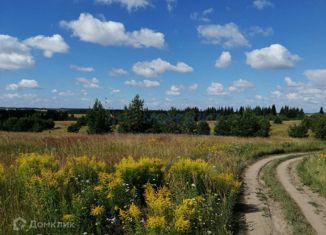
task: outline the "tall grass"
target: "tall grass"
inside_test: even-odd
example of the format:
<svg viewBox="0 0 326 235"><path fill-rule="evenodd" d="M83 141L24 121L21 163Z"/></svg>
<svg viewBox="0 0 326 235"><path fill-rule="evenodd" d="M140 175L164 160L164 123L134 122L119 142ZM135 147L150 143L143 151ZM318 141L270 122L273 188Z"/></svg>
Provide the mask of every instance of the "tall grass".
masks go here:
<svg viewBox="0 0 326 235"><path fill-rule="evenodd" d="M86 156L96 162L87 164L81 163L90 174L86 174L87 177L82 179L84 184L90 177L93 186L102 180L106 183L113 179L98 176L101 172L111 174L115 172L122 159L126 159L130 156L136 161L146 157L160 159L166 164L166 169L163 173L162 187L168 183L167 187L172 195L174 208L182 207L183 200L202 195L208 204L198 203L197 213L210 210L217 199L213 192L222 192L221 189L227 187L223 182L239 180L244 167L257 158L265 154L300 151L306 151L320 149L326 146L325 142L316 141L312 139L297 140L280 137L264 138L246 138L203 136L171 135L144 135L118 134L89 136L81 134L73 134L53 135L49 133L12 133L0 132L0 162L4 170L0 170L0 220L1 234L12 234L12 220L19 216L30 219L37 217L54 220L62 217L62 213L65 213L65 219L73 219L77 214L80 222L85 215L79 211L85 204L89 211L87 216L94 215L85 222L102 224L98 217L94 216L109 208L106 196L100 195L93 189L83 191L87 197L78 199L78 193L67 179L75 179L73 175L81 175L81 173L68 173L67 168L76 165L75 157ZM17 160L21 154L32 153L49 156L52 162L57 162L58 168L54 169L43 166L47 170L33 174L33 189L26 189L26 178L20 176ZM168 169L177 161L185 158L192 160L200 159L207 163L213 173L198 171L198 179L182 173L182 178L169 177ZM225 196L223 200L224 204L220 204L217 210L222 211L222 219L216 219L214 214L206 213L206 220L220 221L218 225L222 227L220 232L227 233L231 230L232 208L235 201L237 192ZM137 196L142 199L135 204L125 205L124 211L131 210L136 213L135 205L143 214L146 207L142 190ZM196 185L203 185L196 191L189 187L184 195L178 191L178 185L185 186L188 180L190 187L193 179ZM152 220L152 226L158 223L163 224L162 216L151 212ZM187 220L191 221L178 212L180 230L183 226L187 227ZM129 169L138 169L137 163L130 163ZM52 182L55 187L51 188L51 184L42 184L42 179L47 179L43 182ZM190 164L191 174L198 169ZM47 205L43 210L34 208L40 203L40 207ZM102 162L106 167L97 167L97 162ZM49 190L56 197L49 199ZM95 199L103 204L100 205L94 204ZM130 178L120 178L122 183ZM44 201L38 200L40 192ZM215 193L219 198L223 198L220 193ZM122 177L123 171L115 178ZM170 211L170 218L175 212ZM154 227L151 234L156 234ZM70 172L79 172L78 169ZM213 186L210 182L216 182ZM145 169L143 165L139 168Z"/></svg>
<svg viewBox="0 0 326 235"><path fill-rule="evenodd" d="M301 178L305 184L309 186L315 191L319 193L323 196L326 197L326 153L322 154L319 154L313 157L305 158L303 160L297 167L298 173Z"/></svg>

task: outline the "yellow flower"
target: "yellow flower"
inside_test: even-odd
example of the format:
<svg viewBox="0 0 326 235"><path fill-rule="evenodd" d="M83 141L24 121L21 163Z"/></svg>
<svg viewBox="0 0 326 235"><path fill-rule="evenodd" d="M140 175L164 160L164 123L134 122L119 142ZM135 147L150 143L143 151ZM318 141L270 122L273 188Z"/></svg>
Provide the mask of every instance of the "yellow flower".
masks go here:
<svg viewBox="0 0 326 235"><path fill-rule="evenodd" d="M97 206L91 209L91 213L90 214L95 217L100 216L104 213L104 206Z"/></svg>
<svg viewBox="0 0 326 235"><path fill-rule="evenodd" d="M164 187L161 188L156 192L152 185L148 183L145 187L145 192L144 194L147 205L155 212L159 214L163 214L165 210L169 208L171 205L171 193L168 188L164 186Z"/></svg>
<svg viewBox="0 0 326 235"><path fill-rule="evenodd" d="M64 214L63 219L64 222L73 222L75 218L76 217L72 214Z"/></svg>
<svg viewBox="0 0 326 235"><path fill-rule="evenodd" d="M0 183L4 178L4 168L0 163Z"/></svg>
<svg viewBox="0 0 326 235"><path fill-rule="evenodd" d="M184 199L182 203L176 207L175 212L175 214L176 218L193 217L195 214L195 199Z"/></svg>
<svg viewBox="0 0 326 235"><path fill-rule="evenodd" d="M103 186L101 185L96 186L94 187L94 191L99 192L101 192L103 190Z"/></svg>
<svg viewBox="0 0 326 235"><path fill-rule="evenodd" d="M166 224L165 217L163 216L152 216L148 217L146 224L147 227L151 229L157 229L164 228Z"/></svg>
<svg viewBox="0 0 326 235"><path fill-rule="evenodd" d="M190 221L186 219L185 219L182 217L181 217L177 219L175 223L175 227L178 231L182 231L183 232L189 230L190 226Z"/></svg>
<svg viewBox="0 0 326 235"><path fill-rule="evenodd" d="M141 213L140 209L133 203L132 203L129 208L129 212L130 216L136 219L140 217Z"/></svg>

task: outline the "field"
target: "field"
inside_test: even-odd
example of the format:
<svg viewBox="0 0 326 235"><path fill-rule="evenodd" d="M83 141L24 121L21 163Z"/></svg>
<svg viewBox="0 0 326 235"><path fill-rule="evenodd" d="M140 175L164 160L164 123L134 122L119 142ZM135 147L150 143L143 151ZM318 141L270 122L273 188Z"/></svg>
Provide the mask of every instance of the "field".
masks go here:
<svg viewBox="0 0 326 235"><path fill-rule="evenodd" d="M105 231L129 234L178 234L203 232L215 234L230 234L235 228L233 218L233 207L237 200L241 187L243 169L257 158L266 154L313 150L324 148L326 144L311 138L302 140L284 137L286 123L272 128L272 138L247 138L179 135L143 135L119 134L101 135L69 134L64 131L69 122L59 122L55 131L39 133L0 133L0 172L1 196L0 223L3 234L12 234L13 219L21 217L28 221L61 221L74 224L73 228L52 228L47 226L35 227L25 232L32 235L36 232L58 234L72 234L88 232L101 234ZM152 186L145 184L151 182Z"/></svg>

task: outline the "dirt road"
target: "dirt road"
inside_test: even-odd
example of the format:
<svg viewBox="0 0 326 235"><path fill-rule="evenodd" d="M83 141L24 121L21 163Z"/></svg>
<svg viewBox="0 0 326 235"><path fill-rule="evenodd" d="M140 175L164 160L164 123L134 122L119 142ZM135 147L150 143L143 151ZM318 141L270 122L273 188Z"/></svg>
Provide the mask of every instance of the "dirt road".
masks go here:
<svg viewBox="0 0 326 235"><path fill-rule="evenodd" d="M318 234L326 235L326 227L324 227L325 218L322 212L318 216L314 211L311 204L311 200L307 200L307 195L303 197L304 192L300 193L293 184L288 169L288 164L300 160L302 156L307 155L307 153L303 153L299 154L283 154L266 157L256 162L245 171L244 182L244 206L245 208L244 217L247 228L247 234L256 235L275 234L292 234L286 220L283 215L281 207L277 202L273 201L266 196L267 192L264 183L261 179L261 172L264 167L265 166L272 161L285 158L298 156L298 158L284 162L277 168L278 178L287 190L291 189L289 192L290 196L294 199L296 203L303 205L301 210L305 211L307 208L307 213L312 213L315 215L303 213L306 216L311 217L309 221Z"/></svg>
<svg viewBox="0 0 326 235"><path fill-rule="evenodd" d="M312 192L308 187L304 187L300 181L297 175L296 169L296 165L304 157L299 157L282 162L277 168L277 176L279 180L284 187L287 192L296 203L299 207L302 213L317 233L319 235L326 235L326 200L317 194Z"/></svg>

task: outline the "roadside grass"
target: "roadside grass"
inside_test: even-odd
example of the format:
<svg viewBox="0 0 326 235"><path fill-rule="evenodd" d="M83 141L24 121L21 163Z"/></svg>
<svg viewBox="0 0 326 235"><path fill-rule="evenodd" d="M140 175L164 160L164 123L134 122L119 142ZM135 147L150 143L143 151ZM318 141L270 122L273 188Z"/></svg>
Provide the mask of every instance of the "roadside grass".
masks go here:
<svg viewBox="0 0 326 235"><path fill-rule="evenodd" d="M311 225L307 222L305 218L302 214L299 208L296 204L287 193L281 184L278 180L276 176L276 169L278 165L282 162L294 157L290 157L285 159L276 160L272 162L265 167L263 171L263 179L268 187L269 196L273 199L279 202L283 210L285 217L292 229L293 234L299 234L312 235L316 234Z"/></svg>
<svg viewBox="0 0 326 235"><path fill-rule="evenodd" d="M305 158L298 164L297 169L298 173L304 184L310 187L313 191L317 192L324 197L326 197L326 153L322 153L324 154L319 154L313 157Z"/></svg>

